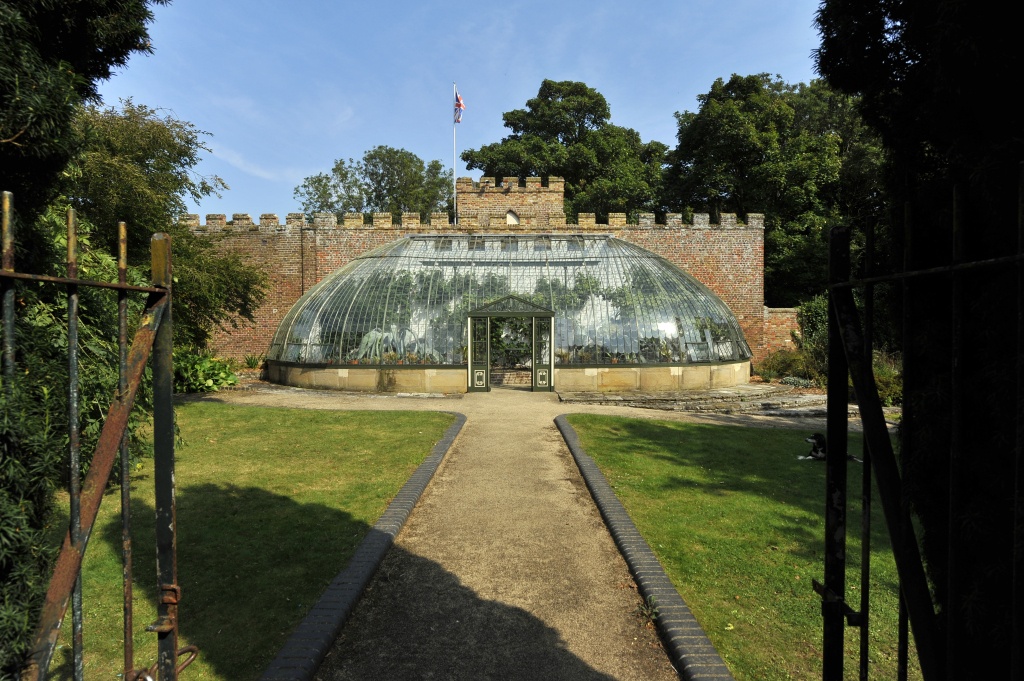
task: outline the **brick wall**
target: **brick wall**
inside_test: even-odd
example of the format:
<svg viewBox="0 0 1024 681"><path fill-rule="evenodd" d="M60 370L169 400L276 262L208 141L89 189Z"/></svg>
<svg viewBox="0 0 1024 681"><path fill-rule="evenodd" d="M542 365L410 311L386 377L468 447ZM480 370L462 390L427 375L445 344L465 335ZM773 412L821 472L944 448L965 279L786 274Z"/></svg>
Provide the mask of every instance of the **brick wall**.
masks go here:
<svg viewBox="0 0 1024 681"><path fill-rule="evenodd" d="M764 354L783 349L794 349L793 332L799 329L797 321L797 308L772 308L764 307Z"/></svg>
<svg viewBox="0 0 1024 681"><path fill-rule="evenodd" d="M670 214L665 224L655 224L653 215L641 215L638 225L627 225L625 214L610 214L608 224L595 224L593 215L581 214L577 224L566 224L562 209L563 183L554 177L544 186L538 178L529 178L522 188L510 177L499 185L489 177L475 183L465 177L458 180L459 225L450 225L445 214L435 214L424 224L416 214L402 215L401 224L392 224L391 214L375 214L366 225L361 214L346 216L341 225L333 214L315 214L310 222L300 213L289 213L283 225L274 214L261 215L258 225L246 214L234 214L230 222L222 215L206 215L206 224L200 224L198 216L190 216L190 226L195 232L216 237L221 248L239 254L267 271L271 282L267 298L253 321L236 320L237 327L215 333L211 346L218 354L239 359L248 354L266 354L278 324L304 291L358 255L412 233L467 232L485 228L494 232L596 232L610 234L657 254L694 276L723 300L733 312L741 326L757 362L770 349L786 343L795 324L795 313L770 312L764 306L764 255L763 216L749 215L748 224L738 223L734 215L724 214L719 225L710 225L706 214L695 214L693 224L683 224L679 216ZM507 225L506 211L515 211L520 225Z"/></svg>

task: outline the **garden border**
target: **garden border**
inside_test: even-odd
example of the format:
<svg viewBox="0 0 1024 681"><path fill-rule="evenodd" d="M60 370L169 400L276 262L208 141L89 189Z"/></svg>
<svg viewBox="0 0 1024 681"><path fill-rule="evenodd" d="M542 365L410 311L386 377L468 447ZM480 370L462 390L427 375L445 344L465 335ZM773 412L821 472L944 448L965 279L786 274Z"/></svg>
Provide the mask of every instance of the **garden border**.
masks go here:
<svg viewBox="0 0 1024 681"><path fill-rule="evenodd" d="M645 603L653 603L657 609L655 624L671 659L682 679L689 681L733 679L733 676L684 601L665 573L662 566L593 460L584 450L575 431L563 413L554 419L616 544L627 563Z"/></svg>
<svg viewBox="0 0 1024 681"><path fill-rule="evenodd" d="M357 548L348 564L341 570L290 636L261 677L261 681L299 681L313 678L385 555L466 422L466 416L456 412L440 412L454 415L456 419L433 449L430 454L409 478Z"/></svg>

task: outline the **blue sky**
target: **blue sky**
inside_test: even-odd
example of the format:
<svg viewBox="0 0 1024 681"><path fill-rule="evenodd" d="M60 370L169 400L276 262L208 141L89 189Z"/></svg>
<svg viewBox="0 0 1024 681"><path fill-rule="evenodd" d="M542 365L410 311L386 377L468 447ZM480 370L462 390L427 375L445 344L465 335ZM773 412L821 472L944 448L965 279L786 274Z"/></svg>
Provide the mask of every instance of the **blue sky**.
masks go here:
<svg viewBox="0 0 1024 681"><path fill-rule="evenodd" d="M292 192L306 176L329 170L336 158L358 158L377 144L407 149L426 161L437 159L450 168L453 162L452 82L456 82L468 108L457 128L457 151L498 141L508 133L500 116L534 97L543 79L583 81L607 97L615 124L636 129L643 138L675 146L675 112L698 109L697 96L708 91L715 78L766 72L795 84L815 78L812 55L819 42L813 23L818 0L772 3L759 0L622 0L482 2L332 2L249 0L174 0L168 7L157 7L150 33L155 53L136 56L99 89L106 105L115 105L122 98L158 108L213 135L205 139L212 150L197 169L203 175L219 175L231 188L220 198L210 197L191 209L197 213L287 214L301 209ZM455 175L479 177L458 159Z"/></svg>

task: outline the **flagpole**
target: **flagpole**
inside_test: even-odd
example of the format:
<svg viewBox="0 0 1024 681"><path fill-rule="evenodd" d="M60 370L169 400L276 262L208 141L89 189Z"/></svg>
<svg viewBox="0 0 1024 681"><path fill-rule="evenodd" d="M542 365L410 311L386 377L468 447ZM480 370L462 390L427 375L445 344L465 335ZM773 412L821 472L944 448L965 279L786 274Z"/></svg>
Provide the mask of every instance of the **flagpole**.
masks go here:
<svg viewBox="0 0 1024 681"><path fill-rule="evenodd" d="M457 149L456 138L457 120L453 115L453 202L454 224L458 225L457 200L457 190L456 167ZM453 80L453 101L457 101L457 86Z"/></svg>

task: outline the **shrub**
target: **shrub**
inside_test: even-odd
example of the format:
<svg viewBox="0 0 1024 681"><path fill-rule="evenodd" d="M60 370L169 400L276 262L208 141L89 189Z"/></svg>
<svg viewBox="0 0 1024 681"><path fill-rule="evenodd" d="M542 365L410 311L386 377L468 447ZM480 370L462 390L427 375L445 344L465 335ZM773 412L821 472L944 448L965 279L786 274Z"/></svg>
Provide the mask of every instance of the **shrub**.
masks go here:
<svg viewBox="0 0 1024 681"><path fill-rule="evenodd" d="M263 364L266 357L262 354L247 354L244 358L244 363L247 369L255 369L260 368Z"/></svg>
<svg viewBox="0 0 1024 681"><path fill-rule="evenodd" d="M54 551L44 539L52 515L53 495L62 449L60 434L47 416L54 408L55 396L48 390L30 397L14 386L5 386L0 378L0 678L16 678L29 650L36 621L48 584Z"/></svg>
<svg viewBox="0 0 1024 681"><path fill-rule="evenodd" d="M891 354L876 350L873 356L873 371L880 399L883 406L902 406L902 365L900 355Z"/></svg>
<svg viewBox="0 0 1024 681"><path fill-rule="evenodd" d="M813 380L822 386L826 383L828 372L828 298L823 293L798 306L797 319L800 329L800 334L793 337L798 349L802 353L804 362L803 373L796 375Z"/></svg>
<svg viewBox="0 0 1024 681"><path fill-rule="evenodd" d="M805 387L810 387L823 384L825 377L817 372L812 362L808 361L807 353L799 349L783 349L770 353L755 369L755 373L769 381L781 378L783 383ZM787 379L801 380L800 384L787 381Z"/></svg>
<svg viewBox="0 0 1024 681"><path fill-rule="evenodd" d="M174 390L178 393L192 393L216 391L224 387L237 384L238 380L229 362L215 357L204 351L200 351L190 348L183 348L174 352L173 362L174 366Z"/></svg>

